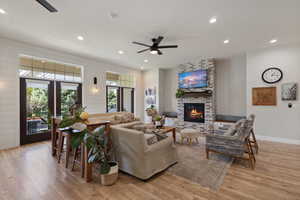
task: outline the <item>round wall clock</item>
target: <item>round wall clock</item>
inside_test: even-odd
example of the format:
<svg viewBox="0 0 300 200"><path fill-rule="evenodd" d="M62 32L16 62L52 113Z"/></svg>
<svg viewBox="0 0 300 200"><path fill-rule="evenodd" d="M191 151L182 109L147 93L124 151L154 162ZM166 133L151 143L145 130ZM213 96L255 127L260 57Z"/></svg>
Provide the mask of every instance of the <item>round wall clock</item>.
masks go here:
<svg viewBox="0 0 300 200"><path fill-rule="evenodd" d="M281 69L274 67L272 67L267 69L262 73L262 77L263 81L269 84L273 84L279 82L283 77L283 71L282 73Z"/></svg>

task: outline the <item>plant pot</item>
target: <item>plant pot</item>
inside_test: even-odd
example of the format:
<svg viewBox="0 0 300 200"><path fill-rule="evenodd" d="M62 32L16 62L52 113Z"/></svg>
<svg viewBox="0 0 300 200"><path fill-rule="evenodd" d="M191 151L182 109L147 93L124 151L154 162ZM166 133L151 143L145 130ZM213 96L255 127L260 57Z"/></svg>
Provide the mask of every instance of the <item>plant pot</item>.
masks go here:
<svg viewBox="0 0 300 200"><path fill-rule="evenodd" d="M109 162L109 163L111 167L109 173L105 174L101 174L100 176L101 182L102 185L107 186L113 185L117 181L118 177L118 163L116 162Z"/></svg>

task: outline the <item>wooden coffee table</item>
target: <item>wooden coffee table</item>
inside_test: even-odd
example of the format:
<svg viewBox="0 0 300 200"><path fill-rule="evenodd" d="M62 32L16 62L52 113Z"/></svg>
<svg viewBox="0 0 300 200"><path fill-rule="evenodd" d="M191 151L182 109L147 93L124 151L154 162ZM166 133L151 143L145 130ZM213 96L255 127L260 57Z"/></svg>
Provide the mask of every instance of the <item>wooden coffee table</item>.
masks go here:
<svg viewBox="0 0 300 200"><path fill-rule="evenodd" d="M159 130L159 133L165 134L171 132L172 132L173 140L175 144L176 142L176 128L175 127L165 126L163 127L157 130Z"/></svg>

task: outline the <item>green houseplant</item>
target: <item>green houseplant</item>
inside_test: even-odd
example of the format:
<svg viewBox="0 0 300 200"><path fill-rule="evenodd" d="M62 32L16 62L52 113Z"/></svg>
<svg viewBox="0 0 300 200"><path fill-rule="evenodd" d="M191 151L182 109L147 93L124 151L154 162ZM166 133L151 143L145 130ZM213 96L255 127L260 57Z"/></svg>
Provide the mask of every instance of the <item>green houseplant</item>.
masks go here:
<svg viewBox="0 0 300 200"><path fill-rule="evenodd" d="M185 95L185 91L181 89L177 89L176 94L176 98L180 98L184 96Z"/></svg>
<svg viewBox="0 0 300 200"><path fill-rule="evenodd" d="M89 149L88 156L88 162L91 163L97 164L101 177L101 183L104 185L111 185L115 183L118 177L118 164L112 161L112 144L109 136L106 131L104 127L99 127L94 130L95 131L89 132L84 122L86 119L86 114L82 115L84 112L84 108L79 108L75 110L75 115L70 117L66 117L60 122L59 127L62 128L70 127L78 131L72 135L71 142L72 148L78 148L82 143Z"/></svg>

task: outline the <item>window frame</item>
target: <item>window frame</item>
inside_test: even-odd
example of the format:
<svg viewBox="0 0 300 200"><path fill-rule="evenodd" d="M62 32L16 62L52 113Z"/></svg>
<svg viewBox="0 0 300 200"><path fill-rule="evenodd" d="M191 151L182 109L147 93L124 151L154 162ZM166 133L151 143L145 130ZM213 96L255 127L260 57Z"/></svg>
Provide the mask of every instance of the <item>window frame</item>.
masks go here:
<svg viewBox="0 0 300 200"><path fill-rule="evenodd" d="M117 112L125 111L124 110L124 89L131 89L131 113L134 113L134 102L135 88L129 87L123 87L111 85L106 85L106 111L108 114L108 88L116 88L117 90Z"/></svg>

